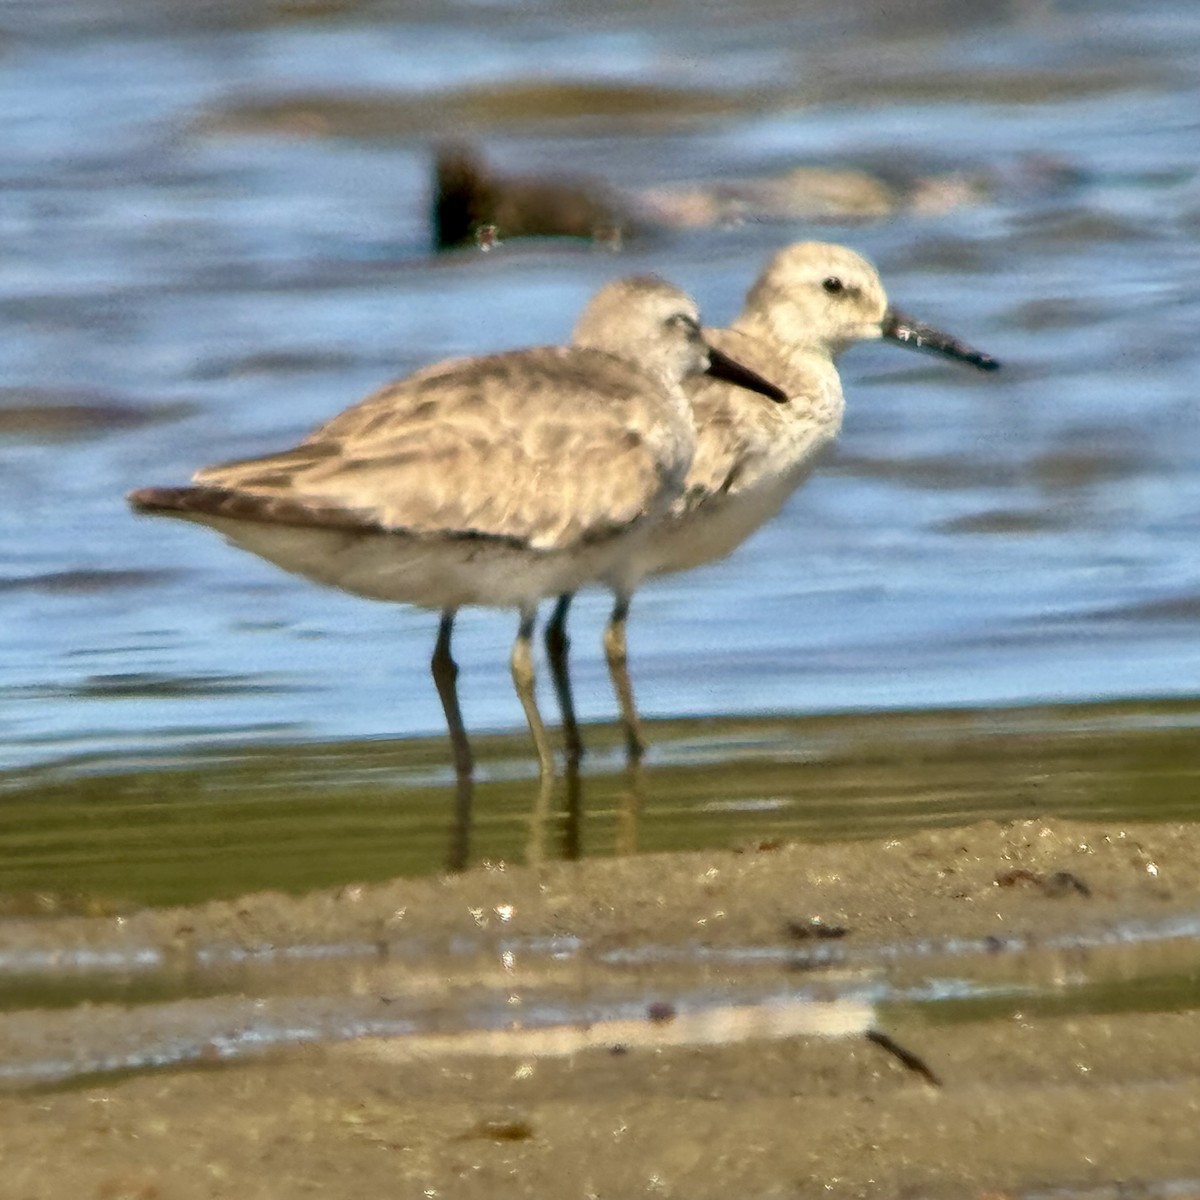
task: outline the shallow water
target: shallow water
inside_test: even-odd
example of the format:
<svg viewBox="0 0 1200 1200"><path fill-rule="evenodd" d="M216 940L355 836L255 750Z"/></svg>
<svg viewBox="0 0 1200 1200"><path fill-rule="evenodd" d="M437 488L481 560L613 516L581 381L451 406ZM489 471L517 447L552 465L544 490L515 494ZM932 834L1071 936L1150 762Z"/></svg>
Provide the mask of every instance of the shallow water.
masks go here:
<svg viewBox="0 0 1200 1200"><path fill-rule="evenodd" d="M1185 701L1021 709L654 723L651 755L640 773L627 772L612 728L584 731L594 751L577 781L561 780L544 812L537 807L536 764L529 761L526 736L481 738L478 783L470 813L456 812L443 740L285 743L96 757L8 773L0 797L0 867L6 880L0 915L112 914L145 904L190 903L267 888L292 892L494 862L536 863L588 855L754 847L784 839L819 841L900 836L922 828L1044 816L1110 821L1192 820L1200 784L1200 763L1195 752L1200 706Z"/></svg>
<svg viewBox="0 0 1200 1200"><path fill-rule="evenodd" d="M535 11L381 5L305 9L125 6L8 5L3 103L9 118L0 307L8 329L3 348L0 676L4 766L217 743L436 734L441 717L426 671L435 623L429 615L320 592L228 548L207 531L131 517L120 498L134 484L182 480L197 463L279 446L385 379L439 356L564 338L573 312L600 280L631 269L655 268L698 292L712 321L727 319L764 256L786 240L812 236L848 240L876 258L896 300L1003 358L1007 370L990 378L889 347L859 348L844 359L850 413L839 451L768 529L724 564L647 587L636 603L630 637L640 701L651 717L730 716L1195 695L1200 656L1194 629L1200 585L1192 533L1200 492L1194 411L1197 193L1193 105L1200 18L1185 4L1075 8L922 5L906 18L832 5L785 18L772 3L740 7L737 21L659 6L590 19ZM971 205L866 225L755 224L667 235L617 255L551 242L430 259L425 206L432 94L484 86L525 90L522 106L487 105L486 153L508 170L589 170L627 188L768 174L800 162L875 166L886 173L990 172L992 194ZM511 616L465 614L459 642L467 723L473 730L518 730L521 716L506 675ZM605 599L584 597L574 625L580 708L585 720L610 720L613 710L598 645ZM311 115L347 94L392 111L383 130ZM702 93L707 103L664 117L662 87ZM603 82L564 101L548 80ZM480 127L464 107L458 133Z"/></svg>
<svg viewBox="0 0 1200 1200"><path fill-rule="evenodd" d="M814 1036L853 1038L891 1026L909 1029L931 1049L946 1026L976 1023L984 1040L1012 1020L1193 1011L1200 977L1200 917L1129 921L1100 933L972 939L934 937L859 948L851 931L813 922L772 944L711 946L699 941L631 946L570 936L532 938L499 932L443 939L415 932L370 943L324 942L249 947L231 942L194 942L188 946L118 945L68 949L49 940L0 951L3 1055L0 1089L86 1083L98 1076L199 1064L252 1062L270 1051L371 1038L387 1039L354 1051L398 1061L414 1056L554 1057L597 1048L740 1043ZM493 914L500 931L514 913L499 905Z"/></svg>

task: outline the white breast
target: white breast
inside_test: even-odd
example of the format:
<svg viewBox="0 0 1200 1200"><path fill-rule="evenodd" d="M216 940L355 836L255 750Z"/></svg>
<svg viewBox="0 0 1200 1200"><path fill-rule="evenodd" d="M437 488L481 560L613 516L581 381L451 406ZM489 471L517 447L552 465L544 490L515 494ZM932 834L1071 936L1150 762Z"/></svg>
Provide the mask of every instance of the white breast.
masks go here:
<svg viewBox="0 0 1200 1200"><path fill-rule="evenodd" d="M818 464L821 453L840 432L844 406L840 382L832 362L788 360L773 377L760 361L756 368L789 390L790 399L787 405L767 409L759 397L733 395L720 408L697 401L697 449L693 469L669 516L655 526L637 553L632 569L642 576L687 570L724 557L773 517Z"/></svg>

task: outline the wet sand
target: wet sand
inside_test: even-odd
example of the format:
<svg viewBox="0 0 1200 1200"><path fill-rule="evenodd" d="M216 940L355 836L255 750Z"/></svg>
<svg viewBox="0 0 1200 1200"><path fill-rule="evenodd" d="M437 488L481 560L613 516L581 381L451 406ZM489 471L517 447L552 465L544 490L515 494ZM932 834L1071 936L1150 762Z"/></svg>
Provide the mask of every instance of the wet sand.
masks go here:
<svg viewBox="0 0 1200 1200"><path fill-rule="evenodd" d="M605 1046L551 1058L496 1037L455 1054L433 1038L427 1052L397 1053L405 1039L348 1039L226 1062L217 1049L190 1069L94 1077L0 1097L0 1141L8 1196L104 1198L447 1196L1018 1196L1064 1187L1088 1196L1200 1195L1200 1068L1193 1006L1155 997L1153 971L1078 1005L1061 1002L1073 979L1089 978L1098 947L1135 943L1146 930L1193 924L1200 913L1200 862L1193 825L1025 821L922 832L899 840L774 845L518 868L497 863L456 876L339 889L298 898L269 893L187 909L146 910L121 918L8 921L0 934L0 954L122 955L147 946L166 951L164 970L187 978L204 947L277 954L287 946L369 943L402 990L423 993L431 1011L450 1011L468 984L462 964L494 959L516 1001L528 981L503 946L563 937L588 950L574 977L583 988L604 955L648 953L635 978L649 1024L671 1024L677 974L668 959L714 957L705 977L713 987L738 984L733 948L781 954L778 982L799 989L826 974L902 961L911 982L941 968L944 954L975 954L984 965L1050 952L1062 966L1058 987L957 1018L933 1005L882 1003L874 1024L924 1060L943 1082L939 1089L862 1036L754 1038L713 1046ZM89 1041L127 1035L200 1002L62 1007L49 998L5 1018L5 1062L45 1046L82 1056ZM250 989L203 1002L226 1012L232 1033L246 1008L273 1004ZM386 1007L389 997L344 978L341 987ZM1197 996L1193 931L1182 994Z"/></svg>

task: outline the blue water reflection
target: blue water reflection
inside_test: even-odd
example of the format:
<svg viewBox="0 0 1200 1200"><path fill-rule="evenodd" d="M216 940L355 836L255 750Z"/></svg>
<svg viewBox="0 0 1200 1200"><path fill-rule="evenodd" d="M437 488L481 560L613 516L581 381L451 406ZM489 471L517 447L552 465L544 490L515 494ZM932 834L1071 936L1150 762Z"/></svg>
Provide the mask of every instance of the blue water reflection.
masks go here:
<svg viewBox="0 0 1200 1200"><path fill-rule="evenodd" d="M882 347L857 349L843 361L850 410L838 452L769 529L724 564L643 590L629 629L640 700L647 715L740 714L1195 694L1200 576L1193 535L1200 499L1194 381L1200 374L1195 87L1200 15L1186 4L1035 5L781 6L766 0L727 13L681 5L620 7L598 17L578 6L365 5L322 20L287 23L260 6L109 3L8 5L0 223L0 371L0 673L2 764L222 737L410 736L438 731L442 721L427 673L434 618L319 592L225 546L207 531L132 518L120 497L134 484L180 481L196 464L280 446L383 381L437 357L563 339L583 298L614 273L654 268L697 292L711 321L727 320L766 254L799 236L847 240L877 260L897 302L998 355L1009 369L989 379ZM618 254L540 243L431 259L426 214L430 139L449 130L434 92L561 79L710 89L727 112L597 120L552 111L534 119L482 108L464 130L513 170L589 170L626 189L769 174L799 162L859 165L894 173L986 172L992 187L974 203L858 227L786 222L680 232ZM522 718L507 679L511 615L466 614L458 640L465 714L472 729L518 729ZM335 94L399 98L394 136L354 136L334 124L249 122L246 105ZM598 638L608 601L583 597L574 624L580 706L586 721L613 716ZM1021 164L1046 155L1070 168L1072 185L1045 189Z"/></svg>

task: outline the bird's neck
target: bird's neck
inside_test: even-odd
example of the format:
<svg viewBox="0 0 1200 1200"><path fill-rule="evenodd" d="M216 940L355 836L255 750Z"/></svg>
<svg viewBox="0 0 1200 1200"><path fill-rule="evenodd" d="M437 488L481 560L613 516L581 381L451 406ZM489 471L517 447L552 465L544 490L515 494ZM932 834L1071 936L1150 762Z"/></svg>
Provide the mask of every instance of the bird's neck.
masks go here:
<svg viewBox="0 0 1200 1200"><path fill-rule="evenodd" d="M765 309L746 309L732 323L731 328L739 333L770 344L779 352L787 355L834 362L846 347L815 338L811 335L811 327L796 319L794 315L773 307Z"/></svg>

